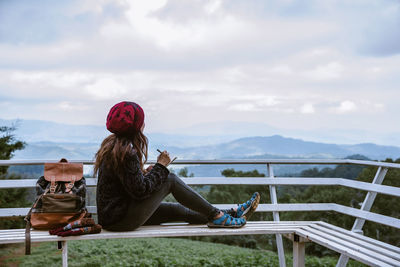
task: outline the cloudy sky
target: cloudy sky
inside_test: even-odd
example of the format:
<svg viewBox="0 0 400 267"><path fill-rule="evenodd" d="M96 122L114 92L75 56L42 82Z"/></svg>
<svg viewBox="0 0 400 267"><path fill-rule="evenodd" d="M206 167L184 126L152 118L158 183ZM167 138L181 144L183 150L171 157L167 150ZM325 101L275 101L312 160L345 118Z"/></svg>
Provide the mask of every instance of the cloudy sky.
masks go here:
<svg viewBox="0 0 400 267"><path fill-rule="evenodd" d="M276 129L315 132L341 132L343 136L332 141L345 142L347 133L354 141L359 133L364 133L359 140L391 144L391 136L400 136L400 2L387 0L300 1L214 0L110 1L104 0L54 1L0 0L0 119L39 119L71 124L104 124L105 116L112 105L119 101L128 100L141 104L145 111L147 132L173 132L199 123L244 122L264 123Z"/></svg>

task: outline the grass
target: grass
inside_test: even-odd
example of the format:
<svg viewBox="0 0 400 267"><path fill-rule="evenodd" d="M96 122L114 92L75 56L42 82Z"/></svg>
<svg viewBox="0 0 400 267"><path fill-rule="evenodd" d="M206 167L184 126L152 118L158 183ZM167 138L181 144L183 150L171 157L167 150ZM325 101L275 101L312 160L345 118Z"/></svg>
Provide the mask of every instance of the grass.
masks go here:
<svg viewBox="0 0 400 267"><path fill-rule="evenodd" d="M68 242L69 262L69 266L85 266L89 267L100 266L217 266L279 266L278 256L274 252L236 247L222 244L218 244L174 238L145 238L141 239L116 239L104 240L72 241ZM24 249L23 244L2 247L0 251L0 266L61 266L61 251L56 249L56 243L50 243L45 243L37 244L32 247L32 255L26 256L21 253ZM309 255L306 259L306 267L335 266L338 258L330 257L317 258ZM286 255L286 265L291 267L292 263L291 255ZM350 260L348 266L366 266Z"/></svg>

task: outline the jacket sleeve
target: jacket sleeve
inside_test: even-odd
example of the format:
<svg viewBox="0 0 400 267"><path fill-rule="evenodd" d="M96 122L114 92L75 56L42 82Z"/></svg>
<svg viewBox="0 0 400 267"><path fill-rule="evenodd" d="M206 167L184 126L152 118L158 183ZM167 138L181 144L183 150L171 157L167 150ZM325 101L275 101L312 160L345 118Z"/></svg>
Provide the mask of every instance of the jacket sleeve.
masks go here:
<svg viewBox="0 0 400 267"><path fill-rule="evenodd" d="M154 166L151 171L144 176L140 168L140 164L139 159L136 154L128 156L128 161L126 164L126 171L124 177L121 177L121 182L124 187L125 191L132 197L139 200L144 199L148 197L154 192L159 190L168 177L169 171L166 167L161 164L157 163Z"/></svg>

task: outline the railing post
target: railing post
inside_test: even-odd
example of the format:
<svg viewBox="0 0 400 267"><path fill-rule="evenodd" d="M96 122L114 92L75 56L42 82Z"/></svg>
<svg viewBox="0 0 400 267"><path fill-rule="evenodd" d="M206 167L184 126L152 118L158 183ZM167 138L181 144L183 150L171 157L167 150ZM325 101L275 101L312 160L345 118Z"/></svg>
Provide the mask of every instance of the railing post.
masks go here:
<svg viewBox="0 0 400 267"><path fill-rule="evenodd" d="M305 242L301 242L300 238L298 235L294 234L293 237L293 267L304 267L305 265Z"/></svg>
<svg viewBox="0 0 400 267"><path fill-rule="evenodd" d="M283 244L282 235L280 234L276 234L276 241L278 253L280 267L286 267ZM272 185L269 186L271 202L272 204L276 204L278 203L277 199L276 186ZM272 168L271 164L267 164L269 178L274 178L273 168ZM279 212L275 211L273 211L273 220L277 222L281 221L280 220L279 216Z"/></svg>
<svg viewBox="0 0 400 267"><path fill-rule="evenodd" d="M360 209L361 210L366 211L370 211L371 208L374 202L377 195L377 193L375 192L368 192L366 196ZM388 170L388 168L384 167L386 168L379 167L376 173L373 181L372 184L382 184L383 181ZM363 230L362 229L364 225L365 221L365 219L360 218L356 218L356 219L351 230L352 231L359 234L363 234ZM349 259L348 257L342 254L341 255L337 263L336 267L344 267L346 266Z"/></svg>

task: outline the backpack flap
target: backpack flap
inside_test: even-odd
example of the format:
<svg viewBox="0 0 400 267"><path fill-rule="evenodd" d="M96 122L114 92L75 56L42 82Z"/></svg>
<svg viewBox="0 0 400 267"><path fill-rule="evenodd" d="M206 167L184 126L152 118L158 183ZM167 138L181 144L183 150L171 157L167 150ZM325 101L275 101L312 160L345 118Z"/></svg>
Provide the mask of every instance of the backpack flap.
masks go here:
<svg viewBox="0 0 400 267"><path fill-rule="evenodd" d="M57 182L70 182L66 186L66 192L69 192L73 186L75 182L81 180L83 176L83 163L68 163L66 159L62 159L57 163L44 163L44 178L51 183L50 190L51 194L55 192Z"/></svg>

